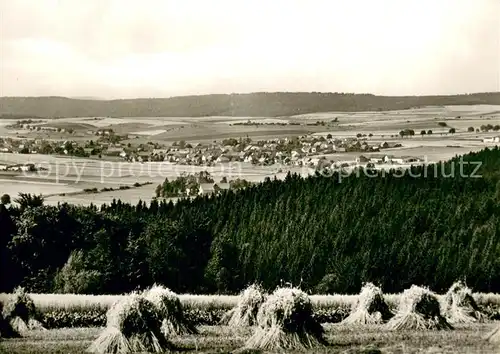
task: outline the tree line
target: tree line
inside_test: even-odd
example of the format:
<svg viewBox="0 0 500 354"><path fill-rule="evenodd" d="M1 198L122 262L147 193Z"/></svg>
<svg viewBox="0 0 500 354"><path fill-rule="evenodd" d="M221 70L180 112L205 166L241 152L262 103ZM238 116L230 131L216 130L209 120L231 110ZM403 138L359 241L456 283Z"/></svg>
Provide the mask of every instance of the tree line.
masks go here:
<svg viewBox="0 0 500 354"><path fill-rule="evenodd" d="M387 172L359 169L348 176L344 171L320 171L306 179L290 173L284 180L271 180L236 191L223 191L216 197L203 196L171 202L154 200L148 205L141 202L133 205L117 200L108 205L86 207L64 204L46 207L42 200L26 195L18 206L9 206L5 198L0 208L0 230L2 258L1 291L10 291L19 284L34 292L121 293L146 287L156 282L164 284L181 293L235 293L256 280L269 289L285 281L319 293L356 293L364 281L372 281L382 286L386 292L398 292L414 284L429 285L434 291L443 291L457 279L463 279L477 291L500 292L500 150L496 147L431 166L414 166L404 174L400 169ZM460 174L458 164L462 161L482 163L478 171L473 163L463 165Z"/></svg>

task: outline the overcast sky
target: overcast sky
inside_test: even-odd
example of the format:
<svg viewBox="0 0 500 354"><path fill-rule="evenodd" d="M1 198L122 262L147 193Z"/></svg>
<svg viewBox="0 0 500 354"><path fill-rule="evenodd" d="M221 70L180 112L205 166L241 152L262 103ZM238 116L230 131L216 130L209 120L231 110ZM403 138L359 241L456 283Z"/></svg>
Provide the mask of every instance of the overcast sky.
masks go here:
<svg viewBox="0 0 500 354"><path fill-rule="evenodd" d="M448 94L487 91L500 91L500 0L229 0L0 0L1 72L0 96L31 96L50 95L112 98L129 97L164 97L176 95L264 91L333 91L398 95L411 94Z"/></svg>

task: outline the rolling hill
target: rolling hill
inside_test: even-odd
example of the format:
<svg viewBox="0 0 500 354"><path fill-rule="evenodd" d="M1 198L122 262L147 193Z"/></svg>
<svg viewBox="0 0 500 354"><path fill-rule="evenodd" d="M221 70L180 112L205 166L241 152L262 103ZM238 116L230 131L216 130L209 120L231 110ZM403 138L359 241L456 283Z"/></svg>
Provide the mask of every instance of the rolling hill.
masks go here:
<svg viewBox="0 0 500 354"><path fill-rule="evenodd" d="M272 93L261 93L243 94L220 94L196 96L186 96L166 98L152 98L109 100L76 99L61 97L0 97L0 117L8 118L17 117L42 117L46 118L103 116L112 117L149 117L156 116L175 117L226 116L256 117L261 116L276 117L318 112L339 111L362 111L395 110L434 105L500 104L500 92L445 96L379 96L368 94L319 93L286 93L282 92Z"/></svg>

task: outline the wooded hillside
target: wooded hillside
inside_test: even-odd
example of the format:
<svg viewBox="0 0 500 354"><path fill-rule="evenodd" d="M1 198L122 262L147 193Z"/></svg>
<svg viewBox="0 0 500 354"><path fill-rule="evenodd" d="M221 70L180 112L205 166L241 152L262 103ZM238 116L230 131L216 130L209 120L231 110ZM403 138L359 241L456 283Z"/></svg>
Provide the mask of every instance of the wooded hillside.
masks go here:
<svg viewBox="0 0 500 354"><path fill-rule="evenodd" d="M314 93L288 93L282 92L264 93L188 96L166 98L103 100L73 99L61 97L0 97L0 116L35 117L55 118L60 117L96 117L100 116L113 117L168 117L231 116L251 117L264 116L268 117L285 116L317 112L340 111L363 111L398 110L431 105L460 105L483 104L500 104L500 92L492 93L479 93L467 95L437 96L378 96L367 94Z"/></svg>

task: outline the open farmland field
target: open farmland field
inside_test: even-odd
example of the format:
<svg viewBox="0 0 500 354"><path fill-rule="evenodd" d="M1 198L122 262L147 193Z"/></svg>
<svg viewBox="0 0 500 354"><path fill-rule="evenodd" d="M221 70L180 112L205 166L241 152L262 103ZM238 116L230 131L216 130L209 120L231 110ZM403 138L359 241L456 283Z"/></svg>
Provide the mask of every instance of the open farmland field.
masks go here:
<svg viewBox="0 0 500 354"><path fill-rule="evenodd" d="M155 194L156 184L151 184L142 187L104 192L94 193L84 193L73 195L55 195L46 197L44 203L48 205L56 205L59 203L67 203L77 205L88 205L93 204L99 206L103 204L111 204L115 200L126 201L133 204L136 204L140 201L145 202L147 205ZM166 200L171 200L175 202L178 198L169 198Z"/></svg>
<svg viewBox="0 0 500 354"><path fill-rule="evenodd" d="M386 143L403 145L378 152L339 152L322 156L332 161L353 163L361 154L367 157L382 157L386 154L397 158L416 157L428 163L447 160L455 156L477 151L496 144L483 143L483 139L496 133L467 132L468 126L477 129L486 124L496 125L500 123L500 106L488 105L469 106L432 106L407 110L370 112L331 112L279 117L237 117L217 116L195 117L144 117L104 118L96 117L64 118L44 120L40 125L75 129L74 135L54 132L40 132L5 129L6 125L16 121L3 119L0 123L0 135L15 137L23 136L50 139L90 140L96 138L89 133L108 127L120 134L128 134L131 139L123 141L135 144L152 142L170 145L175 141L184 140L188 142L209 142L230 138L249 137L256 140L311 134L325 136L329 134L338 139L351 138L359 134L373 134L365 139L371 145ZM156 186L167 178L172 179L183 173L192 173L207 170L217 181L224 176L231 178L242 178L254 182L263 181L266 177L282 179L289 170L305 176L314 170L274 165L270 166L258 166L242 163L228 165L223 163L213 167L182 166L165 163L130 163L106 156L106 160L62 157L32 154L28 155L0 153L0 162L15 164L35 163L47 169L33 175L21 174L16 176L0 177L11 181L2 185L4 192L15 195L19 192L32 193L36 191L47 196L47 203L54 204L63 201L86 205L93 203L99 204L117 199L127 202L148 201L153 197ZM85 189L117 188L122 185L130 186L137 182L153 184L136 189L90 194L67 195ZM403 129L415 129L415 136L402 138L397 134ZM420 130L433 130L433 135L420 135ZM457 129L455 134L447 133L451 127ZM258 125L237 125L249 121ZM319 121L326 125L310 125ZM284 123L293 123L293 125L278 125ZM447 124L443 128L438 123Z"/></svg>
<svg viewBox="0 0 500 354"><path fill-rule="evenodd" d="M403 331L395 333L386 331L379 325L364 325L354 329L340 325L324 325L326 332L326 339L329 345L325 347L307 351L309 353L342 353L346 354L365 353L398 353L402 354L419 353L452 354L498 354L498 348L484 339L484 335L494 329L495 323L462 326L453 331ZM20 339L10 339L0 343L0 352L12 354L24 353L33 354L79 354L84 352L98 335L102 329L98 328L66 328L46 331L33 331L24 338ZM243 346L251 334L250 330L236 330L223 326L199 326L199 335L185 335L172 340L173 344L182 352L213 353L232 353Z"/></svg>
<svg viewBox="0 0 500 354"><path fill-rule="evenodd" d="M362 112L338 112L316 113L275 118L263 117L227 117L219 116L197 117L137 117L115 118L64 118L44 120L40 125L50 127L72 129L76 132L72 136L64 133L5 129L6 125L14 123L14 120L2 120L0 124L0 136L24 136L34 138L51 138L92 139L91 133L103 128L112 129L119 134L128 134L136 137L133 141L173 142L183 139L190 142L208 142L232 137L273 138L295 135L322 133L343 137L354 136L358 133L372 134L376 137L387 138L403 129L413 129L417 132L421 129L431 130L435 133L446 133L452 126L459 133L464 133L471 126L477 129L484 124L498 124L500 120L500 105L475 105L473 106L435 106L398 111ZM323 126L307 125L318 121L327 123ZM467 137L481 140L481 136L466 134ZM259 125L236 125L250 121ZM445 128L438 126L439 121L448 124ZM291 123L299 125L277 125Z"/></svg>
<svg viewBox="0 0 500 354"><path fill-rule="evenodd" d="M17 196L19 192L25 193L36 194L36 195L40 194L45 195L57 193L70 193L80 191L77 188L71 187L66 184L46 182L32 181L22 180L0 179L1 192L14 196Z"/></svg>
<svg viewBox="0 0 500 354"><path fill-rule="evenodd" d="M34 154L18 154L0 153L0 161L7 164L25 164L32 163L45 169L35 172L0 172L0 192L15 196L21 193L43 194L47 204L56 204L60 202L65 202L82 205L110 203L114 199L135 203L139 201L149 202L155 194L155 187L166 179L175 179L184 173L191 174L207 170L217 181L224 176L230 179L235 178L243 178L252 182L262 182L266 177L283 179L289 171L305 176L314 172L311 168L281 167L281 173L278 166L254 166L249 163L232 163L220 164L210 167L183 165L177 165L165 162L154 162L138 163L105 161L93 159L62 157ZM83 193L84 189L98 188L99 192L102 188L112 188L117 189L121 186L127 186L131 187L137 182L150 184L135 188L96 193Z"/></svg>
<svg viewBox="0 0 500 354"><path fill-rule="evenodd" d="M363 353L370 348L379 350L383 353L496 353L496 347L484 339L485 335L493 330L497 324L494 320L483 323L459 325L452 331L422 331L410 330L394 332L387 330L384 325L358 325L354 327L338 323L323 323L328 346L307 351L309 353ZM82 353L104 328L94 327L56 328L45 331L31 331L21 339L10 339L0 342L0 348L6 353ZM172 339L174 345L182 351L207 353L220 352L231 352L243 346L252 333L252 328L233 328L216 324L212 325L198 325L199 335L182 335ZM104 312L116 301L123 296L103 295L98 296L62 294L31 294L37 308L43 313L58 311L81 313L92 310ZM220 310L224 312L237 305L238 296L198 295L180 295L180 300L187 311L197 310L203 312ZM357 295L339 295L312 295L311 300L316 312L342 308L347 309L356 302ZM500 306L500 294L473 294L479 306ZM401 294L386 294L385 298L390 307L395 309ZM10 295L1 294L0 301L5 302Z"/></svg>
<svg viewBox="0 0 500 354"><path fill-rule="evenodd" d="M320 133L329 133L340 136L354 136L358 133L371 133L377 136L397 134L401 129L430 129L436 132L447 132L451 126L459 132L465 132L470 125L477 129L484 124L498 124L500 120L500 105L474 105L470 106L433 106L404 110L367 112L332 112L276 117L239 117L217 116L195 117L137 117L109 118L89 117L49 119L38 125L59 128L74 129L75 133L71 135L54 132L42 132L22 130L11 130L4 128L8 124L13 124L15 120L2 120L0 127L0 135L7 136L21 135L31 137L85 139L91 139L90 132L105 128L112 129L117 133L137 136L136 140L163 142L171 142L183 139L192 142L208 142L232 137L236 138L248 136L253 138L286 137L284 136ZM318 121L328 123L323 126L307 125ZM445 129L438 126L438 122L444 122L449 126ZM249 121L258 125L238 125ZM288 123L300 125L277 125Z"/></svg>

